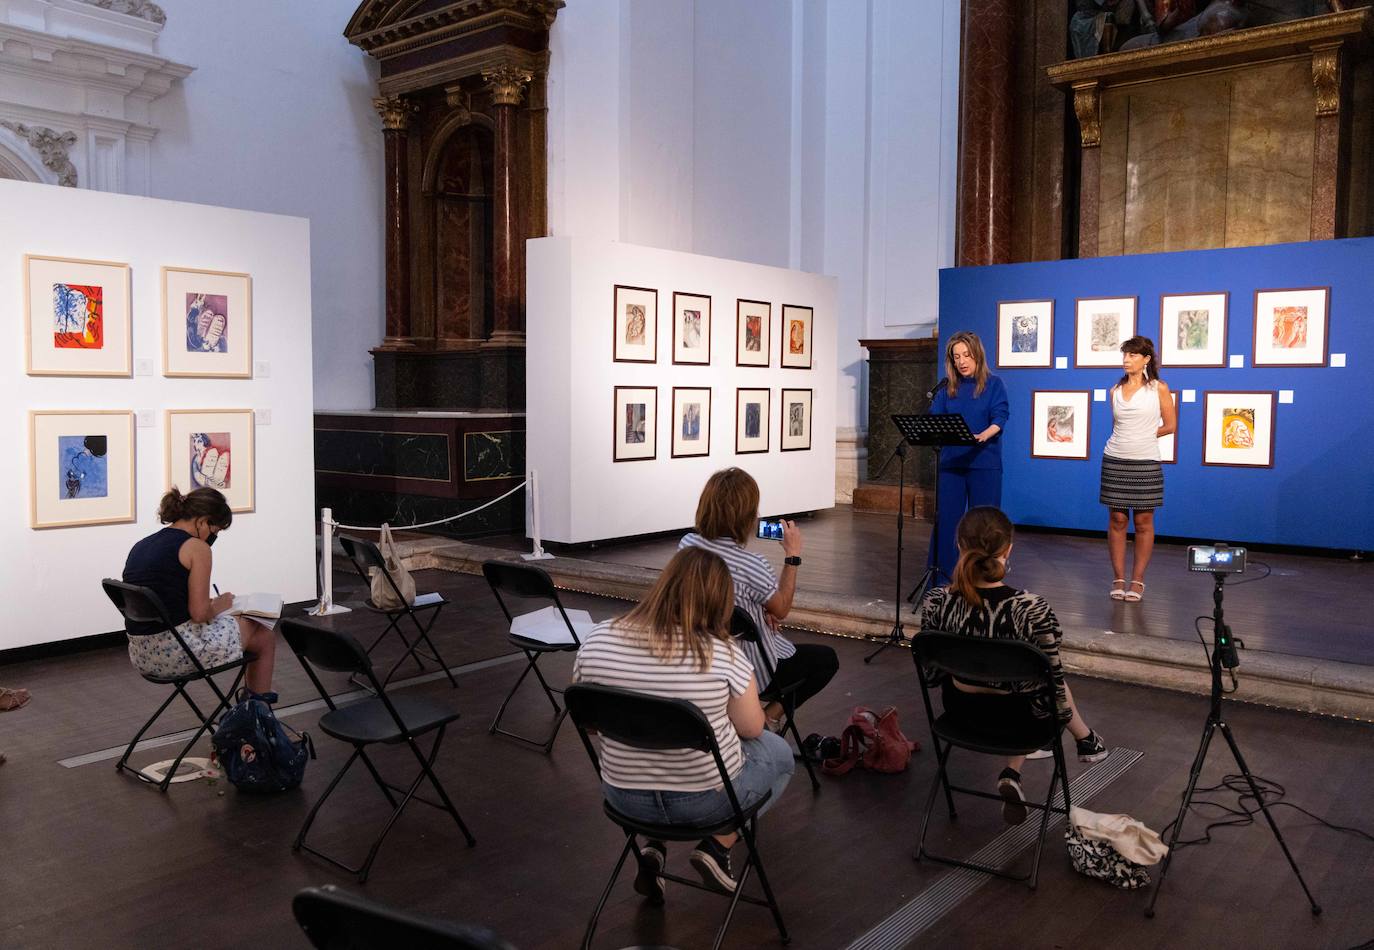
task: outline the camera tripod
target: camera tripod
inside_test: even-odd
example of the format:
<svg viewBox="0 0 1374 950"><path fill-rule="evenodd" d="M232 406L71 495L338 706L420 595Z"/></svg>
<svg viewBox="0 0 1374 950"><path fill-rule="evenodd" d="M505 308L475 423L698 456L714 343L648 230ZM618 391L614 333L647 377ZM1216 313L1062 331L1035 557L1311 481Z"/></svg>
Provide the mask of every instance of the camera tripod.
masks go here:
<svg viewBox="0 0 1374 950"><path fill-rule="evenodd" d="M1313 915L1320 915L1321 911L1305 881L1276 823L1223 715L1222 666L1232 669L1239 665L1235 643L1223 619L1224 574L1214 574L1214 642L1210 657L1211 677L1210 711L1203 731L1200 746L1191 768L1183 800L1168 843L1168 848L1152 898L1144 913L1147 918L1153 918L1157 901L1170 865L1215 731L1220 731L1270 828L1307 898Z"/></svg>

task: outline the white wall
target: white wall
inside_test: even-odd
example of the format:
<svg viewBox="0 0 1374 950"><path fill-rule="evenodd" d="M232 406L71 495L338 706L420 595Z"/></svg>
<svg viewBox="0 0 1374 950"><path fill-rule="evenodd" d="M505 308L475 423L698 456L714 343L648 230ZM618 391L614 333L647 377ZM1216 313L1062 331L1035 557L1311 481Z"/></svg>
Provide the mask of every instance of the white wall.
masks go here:
<svg viewBox="0 0 1374 950"><path fill-rule="evenodd" d="M759 481L763 515L829 508L834 502L835 280L778 268L598 240L547 238L528 243L527 279L530 319L528 350L528 466L539 474L542 535L548 541L576 543L690 527L702 486L712 472L735 464L747 470ZM658 289L657 364L612 362L614 284ZM613 386L657 386L657 456L653 461L613 462ZM686 290L712 296L711 366L672 365L672 293ZM709 456L671 458L672 387L712 387ZM735 367L736 299L741 297L772 302L770 367ZM770 388L769 453L739 456L734 453L736 387ZM777 364L782 302L814 306L812 369L783 369ZM780 389L813 388L812 449L779 452Z"/></svg>
<svg viewBox="0 0 1374 950"><path fill-rule="evenodd" d="M370 102L376 94L376 63L344 39L342 32L358 0L204 2L200 0L161 0L168 20L159 40L158 54L196 67L193 73L152 106L160 131L152 144L151 196L309 217L315 242L310 285L316 309L293 313L292 320L313 321L315 405L318 410L368 409L374 405L371 349L383 337L383 146L380 121Z"/></svg>
<svg viewBox="0 0 1374 950"><path fill-rule="evenodd" d="M315 595L310 337L308 323L298 315L310 313L310 223L302 219L29 183L0 181L0 299L12 316L22 313L24 254L34 254L116 261L131 264L133 357L136 373L140 360L151 361L153 375L124 378L35 377L26 376L22 326L12 319L0 371L0 428L11 459L0 470L0 594L7 611L0 629L0 650L120 629L120 619L99 587L100 578L119 575L131 544L157 529L156 506L165 486L165 408L270 408L271 423L257 426L255 443L256 511L239 514L215 552L215 580L223 590L279 592L292 601ZM136 523L37 530L29 528L28 409L93 409L155 410L155 426L136 429ZM169 379L161 376L161 267L165 265L247 272L253 277L254 360L270 363L267 379Z"/></svg>

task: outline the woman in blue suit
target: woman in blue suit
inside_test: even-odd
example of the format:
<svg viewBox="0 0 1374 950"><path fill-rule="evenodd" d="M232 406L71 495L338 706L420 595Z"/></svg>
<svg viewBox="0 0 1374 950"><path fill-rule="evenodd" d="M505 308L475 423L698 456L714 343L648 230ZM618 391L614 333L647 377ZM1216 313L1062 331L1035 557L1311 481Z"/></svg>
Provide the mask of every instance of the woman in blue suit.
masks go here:
<svg viewBox="0 0 1374 950"><path fill-rule="evenodd" d="M1008 396L1003 382L989 371L980 338L972 332L960 331L950 337L945 350L947 378L939 387L930 407L930 413L959 413L978 442L968 446L947 446L941 449L937 474L939 509L937 513L938 549L933 544L930 559L937 565L942 576L937 583L950 579L957 557L956 534L959 520L969 508L984 506L1000 508L1002 471L1000 435L1009 417Z"/></svg>

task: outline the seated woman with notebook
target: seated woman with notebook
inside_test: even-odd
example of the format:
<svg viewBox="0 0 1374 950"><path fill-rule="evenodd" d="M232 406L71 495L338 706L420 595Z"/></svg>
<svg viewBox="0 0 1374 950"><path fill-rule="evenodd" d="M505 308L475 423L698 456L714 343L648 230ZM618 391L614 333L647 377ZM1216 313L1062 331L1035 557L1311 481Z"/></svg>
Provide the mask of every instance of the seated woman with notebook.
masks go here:
<svg viewBox="0 0 1374 950"><path fill-rule="evenodd" d="M215 488L201 487L183 495L176 487L168 491L159 503L158 518L166 527L136 543L129 553L123 573L124 582L149 588L160 598L181 637L203 667L207 668L235 661L247 650L257 657L246 666L245 685L256 694L271 691L276 636L270 628L244 617L224 614L235 603L232 592L211 596L212 547L219 533L231 526L233 514L224 496ZM182 675L194 671L190 660L169 631L156 632L158 625L125 621L128 632L150 634L130 637L129 653L134 667L146 674L160 676Z"/></svg>

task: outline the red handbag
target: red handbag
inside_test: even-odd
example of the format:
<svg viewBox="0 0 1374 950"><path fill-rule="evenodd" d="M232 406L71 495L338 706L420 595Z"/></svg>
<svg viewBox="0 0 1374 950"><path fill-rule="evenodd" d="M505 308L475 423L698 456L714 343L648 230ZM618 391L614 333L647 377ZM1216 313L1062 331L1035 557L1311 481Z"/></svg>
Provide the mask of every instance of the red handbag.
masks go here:
<svg viewBox="0 0 1374 950"><path fill-rule="evenodd" d="M919 742L908 740L900 730L897 708L889 706L880 714L869 708L860 706L855 708L840 737L841 753L839 757L824 760L821 771L829 775L844 775L858 766L877 772L896 773L906 770L912 753L920 748Z"/></svg>

